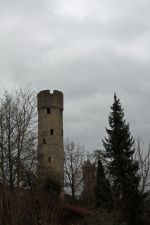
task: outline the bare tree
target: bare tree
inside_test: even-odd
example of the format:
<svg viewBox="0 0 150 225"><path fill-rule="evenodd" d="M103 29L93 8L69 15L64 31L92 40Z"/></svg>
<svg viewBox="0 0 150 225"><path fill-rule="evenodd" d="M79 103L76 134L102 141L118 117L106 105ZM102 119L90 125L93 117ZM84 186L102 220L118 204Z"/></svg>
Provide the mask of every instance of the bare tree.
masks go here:
<svg viewBox="0 0 150 225"><path fill-rule="evenodd" d="M5 92L3 98L1 99L0 110L0 169L0 173L1 179L3 183L7 182L9 185L12 192L14 186L20 187L24 183L27 172L32 170L35 160L36 153L37 147L37 122L36 99L36 93L31 90L29 86L28 86L23 89L16 90L11 93Z"/></svg>
<svg viewBox="0 0 150 225"><path fill-rule="evenodd" d="M63 203L59 197L55 192L51 191L47 193L38 190L38 192L35 191L31 197L30 203L31 221L33 221L33 224L38 225L60 225L64 215L63 208Z"/></svg>
<svg viewBox="0 0 150 225"><path fill-rule="evenodd" d="M139 173L141 180L141 192L144 193L150 190L150 143L149 145L146 151L146 148L145 150L144 144L139 138L137 141L135 155L135 159L138 161L139 165Z"/></svg>
<svg viewBox="0 0 150 225"><path fill-rule="evenodd" d="M57 194L55 190L53 191L46 192L35 188L31 189L15 188L13 192L9 192L11 191L5 189L5 198L3 198L3 209L0 205L0 225L24 225L28 224L41 225L60 225L62 220L64 216L63 203Z"/></svg>
<svg viewBox="0 0 150 225"><path fill-rule="evenodd" d="M31 181L32 174L35 173L36 162L37 140L37 117L36 96L36 92L31 90L30 86L25 86L27 87L15 90L10 93L5 91L3 96L0 101L0 224L20 224L18 225L24 224L25 219L28 213L27 207L28 203L28 195L25 190L19 188L26 185L27 181Z"/></svg>
<svg viewBox="0 0 150 225"><path fill-rule="evenodd" d="M16 123L16 130L15 128L16 134L16 157L15 155L16 162L17 180L17 184L18 188L20 185L21 180L22 182L21 176L26 175L26 172L31 171L33 164L34 159L35 159L37 147L37 120L36 99L36 93L29 88L31 87L27 87L26 90L21 89L18 91L16 91L16 95L17 111L15 119Z"/></svg>
<svg viewBox="0 0 150 225"><path fill-rule="evenodd" d="M1 126L3 130L1 131L2 135L1 140L1 156L3 156L3 161L5 158L5 172L7 180L8 184L9 182L10 189L12 192L14 185L14 164L15 146L15 141L14 137L15 131L15 123L14 116L16 112L16 105L13 100L12 95L11 95L6 92L5 91L4 97L1 101L2 105L1 104L1 109L3 112L2 117Z"/></svg>
<svg viewBox="0 0 150 225"><path fill-rule="evenodd" d="M74 198L80 194L81 190L82 183L83 179L82 172L82 168L83 162L85 158L85 147L78 144L76 144L72 141L68 139L65 142L65 158L64 163L65 181L65 186L72 196Z"/></svg>
<svg viewBox="0 0 150 225"><path fill-rule="evenodd" d="M4 154L3 144L4 134L4 122L3 124L4 111L2 107L0 109L0 173L1 181L3 184L4 186L5 182L5 165L4 167L5 162L4 159L5 161Z"/></svg>

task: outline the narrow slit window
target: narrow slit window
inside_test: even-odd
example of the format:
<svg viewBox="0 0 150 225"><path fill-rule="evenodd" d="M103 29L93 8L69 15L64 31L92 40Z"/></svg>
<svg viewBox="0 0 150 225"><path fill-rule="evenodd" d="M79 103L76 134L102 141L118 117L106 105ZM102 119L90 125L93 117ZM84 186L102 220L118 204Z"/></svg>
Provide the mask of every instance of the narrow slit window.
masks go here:
<svg viewBox="0 0 150 225"><path fill-rule="evenodd" d="M48 158L49 164L51 160L51 157Z"/></svg>
<svg viewBox="0 0 150 225"><path fill-rule="evenodd" d="M45 138L43 138L43 144L46 144Z"/></svg>
<svg viewBox="0 0 150 225"><path fill-rule="evenodd" d="M50 114L51 113L51 109L49 108L47 108L47 114Z"/></svg>
<svg viewBox="0 0 150 225"><path fill-rule="evenodd" d="M53 135L54 134L54 130L52 129L50 129L50 134Z"/></svg>

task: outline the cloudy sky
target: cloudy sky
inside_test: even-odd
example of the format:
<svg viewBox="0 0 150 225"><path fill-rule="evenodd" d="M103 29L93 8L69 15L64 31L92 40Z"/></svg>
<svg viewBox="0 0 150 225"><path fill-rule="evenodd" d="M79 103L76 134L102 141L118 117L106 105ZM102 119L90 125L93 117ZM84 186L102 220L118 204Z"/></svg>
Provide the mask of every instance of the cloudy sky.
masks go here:
<svg viewBox="0 0 150 225"><path fill-rule="evenodd" d="M101 140L105 135L105 128L108 124L108 116L113 99L113 93L116 92L121 101L125 111L126 118L130 123L132 133L136 138L139 137L147 144L150 140L150 51L150 0L144 0L70 0L0 0L0 94L3 95L3 90L26 85L31 84L33 89L37 90L48 89L54 90L55 89L63 91L65 99L64 124L64 130L65 136L70 138L77 142L86 146L88 150L101 148Z"/></svg>

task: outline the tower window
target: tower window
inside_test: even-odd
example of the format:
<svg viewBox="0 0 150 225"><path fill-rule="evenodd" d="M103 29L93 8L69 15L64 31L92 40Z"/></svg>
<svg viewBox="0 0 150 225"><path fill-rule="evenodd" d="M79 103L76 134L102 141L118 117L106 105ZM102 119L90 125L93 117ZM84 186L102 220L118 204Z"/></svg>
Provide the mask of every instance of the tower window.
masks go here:
<svg viewBox="0 0 150 225"><path fill-rule="evenodd" d="M47 108L47 114L50 114L51 113L51 109L49 108Z"/></svg>
<svg viewBox="0 0 150 225"><path fill-rule="evenodd" d="M43 144L46 144L45 138L43 138Z"/></svg>
<svg viewBox="0 0 150 225"><path fill-rule="evenodd" d="M48 158L49 164L51 160L51 157Z"/></svg>
<svg viewBox="0 0 150 225"><path fill-rule="evenodd" d="M50 134L53 135L54 134L54 130L52 129L50 129Z"/></svg>

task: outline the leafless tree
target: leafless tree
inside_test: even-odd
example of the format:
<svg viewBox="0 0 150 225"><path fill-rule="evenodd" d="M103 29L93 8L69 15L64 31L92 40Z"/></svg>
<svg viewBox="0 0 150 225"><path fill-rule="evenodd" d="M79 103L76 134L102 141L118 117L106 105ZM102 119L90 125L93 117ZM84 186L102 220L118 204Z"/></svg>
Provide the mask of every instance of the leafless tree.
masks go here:
<svg viewBox="0 0 150 225"><path fill-rule="evenodd" d="M0 111L0 176L3 183L7 183L9 185L11 192L15 186L19 187L24 184L25 178L27 171L31 170L31 166L35 165L33 161L35 162L35 158L37 146L36 141L37 143L37 123L36 100L36 93L28 86L23 89L21 88L10 93L9 94L6 90L2 99L1 98Z"/></svg>
<svg viewBox="0 0 150 225"><path fill-rule="evenodd" d="M36 96L36 92L31 90L31 86L26 86L26 87L15 90L11 92L5 91L3 96L0 100L0 224L4 224L8 225L12 224L24 224L25 218L27 218L28 213L27 206L29 201L27 199L29 196L23 188L29 180L31 184L31 176L35 173L36 169L37 134L37 117Z"/></svg>
<svg viewBox="0 0 150 225"><path fill-rule="evenodd" d="M16 157L15 155L16 162L17 180L17 184L18 188L20 185L21 180L22 182L21 176L25 175L26 177L26 172L31 171L32 165L33 167L33 162L35 159L37 147L37 120L36 99L36 93L29 88L31 87L27 87L26 90L21 89L18 91L16 91L16 95L17 111L15 119L16 123L16 127L15 131L16 135Z"/></svg>
<svg viewBox="0 0 150 225"><path fill-rule="evenodd" d="M0 175L1 179L1 184L2 182L4 186L5 182L5 174L6 176L5 172L5 168L4 170L5 166L4 167L5 163L5 159L4 154L5 154L3 146L4 134L4 122L3 124L4 111L2 107L0 109L0 173L1 171Z"/></svg>
<svg viewBox="0 0 150 225"><path fill-rule="evenodd" d="M62 220L64 216L63 203L59 196L57 195L55 191L46 192L38 189L39 188L33 188L31 192L31 189L15 188L13 192L10 192L10 190L6 188L4 197L2 200L3 206L2 208L0 204L0 225L24 225L28 224L41 225L60 225Z"/></svg>
<svg viewBox="0 0 150 225"><path fill-rule="evenodd" d="M44 193L43 191L39 191L39 189L37 193L36 191L31 195L30 208L30 217L33 222L33 224L38 225L60 225L64 215L63 208L63 203L59 196L51 190L49 193Z"/></svg>
<svg viewBox="0 0 150 225"><path fill-rule="evenodd" d="M149 145L146 151L146 148L145 150L144 143L139 139L138 138L136 145L135 158L139 163L139 173L141 180L141 191L144 193L150 190L150 143Z"/></svg>
<svg viewBox="0 0 150 225"><path fill-rule="evenodd" d="M85 147L78 144L74 144L76 143L70 140L68 138L65 142L65 157L64 164L65 182L65 186L69 192L72 196L74 198L80 194L81 190L82 183L83 179L82 172L82 168L83 162L85 158Z"/></svg>

